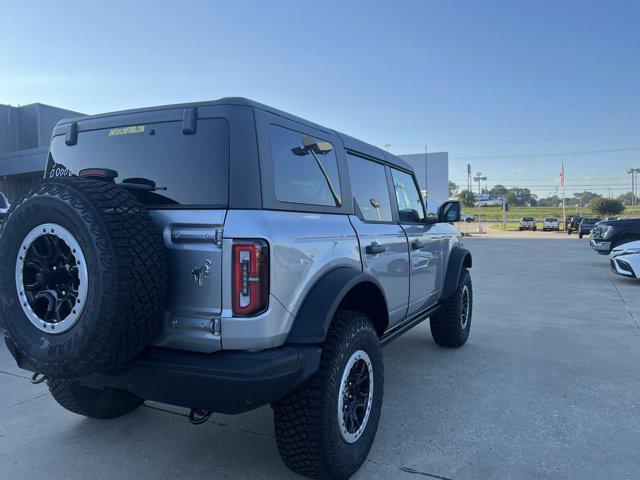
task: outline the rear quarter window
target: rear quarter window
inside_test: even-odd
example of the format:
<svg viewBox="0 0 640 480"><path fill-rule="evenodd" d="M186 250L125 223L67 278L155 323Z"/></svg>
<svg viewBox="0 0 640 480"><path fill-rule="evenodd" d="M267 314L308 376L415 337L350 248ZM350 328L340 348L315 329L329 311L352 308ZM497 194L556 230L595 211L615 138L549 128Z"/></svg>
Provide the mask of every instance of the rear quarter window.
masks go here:
<svg viewBox="0 0 640 480"><path fill-rule="evenodd" d="M339 174L335 150L322 154L317 154L318 159L327 174L327 178L311 153L301 154L295 153L302 144L302 139L305 134L286 128L275 125L270 125L269 130L276 199L280 202L337 207L336 202L331 192L328 181L329 180L337 195L341 197ZM325 139L313 137L320 141Z"/></svg>
<svg viewBox="0 0 640 480"><path fill-rule="evenodd" d="M157 208L196 207L226 207L228 203L229 151L229 126L225 119L199 119L195 135L185 135L182 130L182 122L169 122L153 124L133 125L79 132L77 144L70 146L66 145L64 135L55 136L51 143L49 159L45 176L51 178L78 174L80 170L87 168L105 168L117 171L116 184L126 179L141 178L150 180L163 189L152 192L131 190L143 204Z"/></svg>

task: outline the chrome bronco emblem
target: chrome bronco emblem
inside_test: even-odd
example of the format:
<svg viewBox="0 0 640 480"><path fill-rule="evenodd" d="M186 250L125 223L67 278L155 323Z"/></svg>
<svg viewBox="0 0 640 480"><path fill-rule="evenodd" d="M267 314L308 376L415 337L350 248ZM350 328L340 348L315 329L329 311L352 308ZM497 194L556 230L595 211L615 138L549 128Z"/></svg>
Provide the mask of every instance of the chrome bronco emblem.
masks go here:
<svg viewBox="0 0 640 480"><path fill-rule="evenodd" d="M211 266L212 264L210 260L206 260L204 265L197 267L192 270L192 276L194 280L196 287L202 287L204 283L204 279L211 274Z"/></svg>

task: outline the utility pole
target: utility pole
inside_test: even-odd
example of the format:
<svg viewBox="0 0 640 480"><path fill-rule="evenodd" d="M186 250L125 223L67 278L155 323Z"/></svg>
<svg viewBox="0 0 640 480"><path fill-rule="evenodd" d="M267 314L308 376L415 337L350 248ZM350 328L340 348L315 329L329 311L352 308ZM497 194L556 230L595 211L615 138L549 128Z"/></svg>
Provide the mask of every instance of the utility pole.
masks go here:
<svg viewBox="0 0 640 480"><path fill-rule="evenodd" d="M471 184L472 179L471 168L471 164L468 164L467 167L467 184L468 182L467 188L470 193L472 191Z"/></svg>
<svg viewBox="0 0 640 480"><path fill-rule="evenodd" d="M566 216L565 193L565 179L564 168L563 159L561 160L560 181L562 192L562 202L563 222L563 226L565 229L567 224L566 221Z"/></svg>
<svg viewBox="0 0 640 480"><path fill-rule="evenodd" d="M624 173L631 174L632 188L631 193L632 191L632 217L635 217L636 213L636 207L637 203L636 196L636 188L637 182L636 177L636 173L640 172L640 168L626 168Z"/></svg>
<svg viewBox="0 0 640 480"><path fill-rule="evenodd" d="M478 172L474 178L474 179L478 184L478 195L477 199L478 211L478 221L477 232L479 233L483 233L483 231L480 219L481 211L480 201L481 189L481 182L484 181L486 182L487 178L482 176L481 172Z"/></svg>

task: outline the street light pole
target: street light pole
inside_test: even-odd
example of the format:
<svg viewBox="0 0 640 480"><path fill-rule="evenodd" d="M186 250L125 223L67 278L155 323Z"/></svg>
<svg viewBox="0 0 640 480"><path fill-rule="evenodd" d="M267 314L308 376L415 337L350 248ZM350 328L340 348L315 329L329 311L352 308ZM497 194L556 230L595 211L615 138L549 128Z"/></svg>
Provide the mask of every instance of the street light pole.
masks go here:
<svg viewBox="0 0 640 480"><path fill-rule="evenodd" d="M481 172L478 172L474 178L474 181L478 182L478 195L477 199L478 211L478 221L477 232L479 233L483 233L483 231L480 219L480 215L481 211L480 208L481 182L487 180L487 179L486 175L485 177L481 176Z"/></svg>
<svg viewBox="0 0 640 480"><path fill-rule="evenodd" d="M632 190L631 189L632 197L632 217L635 217L636 213L636 207L637 203L636 196L636 188L637 182L636 177L636 173L640 172L640 168L626 168L624 173L631 174Z"/></svg>

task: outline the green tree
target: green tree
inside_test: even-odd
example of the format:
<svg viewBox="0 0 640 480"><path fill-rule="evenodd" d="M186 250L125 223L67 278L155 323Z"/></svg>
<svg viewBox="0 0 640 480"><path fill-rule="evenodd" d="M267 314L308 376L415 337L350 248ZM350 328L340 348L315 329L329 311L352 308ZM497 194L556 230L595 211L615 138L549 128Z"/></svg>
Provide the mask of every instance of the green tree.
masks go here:
<svg viewBox="0 0 640 480"><path fill-rule="evenodd" d="M619 196L618 199L620 201L625 205L631 206L632 204L633 195L632 192L628 192Z"/></svg>
<svg viewBox="0 0 640 480"><path fill-rule="evenodd" d="M463 206L468 207L473 207L475 203L476 196L475 195L472 191L466 189L459 192L459 193L458 197Z"/></svg>
<svg viewBox="0 0 640 480"><path fill-rule="evenodd" d="M451 198L455 197L458 191L458 186L453 181L449 180L448 184L449 196Z"/></svg>
<svg viewBox="0 0 640 480"><path fill-rule="evenodd" d="M553 195L548 197L542 198L538 200L538 206L549 207L556 207L560 204L561 200L557 195Z"/></svg>
<svg viewBox="0 0 640 480"><path fill-rule="evenodd" d="M595 199L591 203L591 207L592 211L604 217L618 215L624 211L624 204L619 200L600 197Z"/></svg>
<svg viewBox="0 0 640 480"><path fill-rule="evenodd" d="M495 184L489 191L490 194L495 197L499 197L503 198L507 194L508 190L506 186L499 184Z"/></svg>

